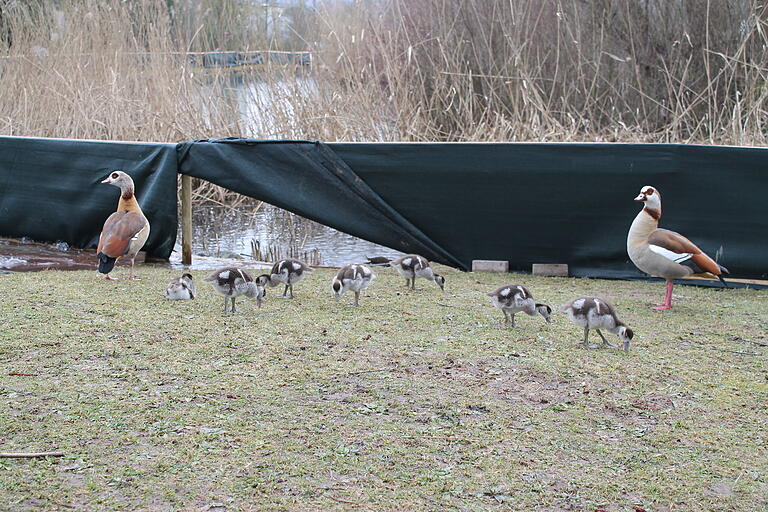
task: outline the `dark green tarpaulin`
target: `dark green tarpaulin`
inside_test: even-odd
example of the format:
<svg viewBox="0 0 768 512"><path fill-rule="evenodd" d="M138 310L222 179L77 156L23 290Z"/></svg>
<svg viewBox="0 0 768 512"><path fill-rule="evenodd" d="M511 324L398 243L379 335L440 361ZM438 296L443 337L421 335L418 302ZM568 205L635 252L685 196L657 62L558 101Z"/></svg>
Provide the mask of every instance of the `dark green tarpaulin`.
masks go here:
<svg viewBox="0 0 768 512"><path fill-rule="evenodd" d="M122 169L129 173L135 182L138 201L151 224L151 231L145 249L150 256L167 258L173 249L177 230L176 188L177 182L175 144L125 143L55 139L0 137L0 236L25 237L40 241L63 241L77 247L88 248L95 247L104 222L117 206L119 189L98 183L114 169Z"/></svg>
<svg viewBox="0 0 768 512"><path fill-rule="evenodd" d="M386 203L337 156L327 145L317 142L287 141L261 141L237 139L222 139L214 141L202 141L178 144L179 172L209 181L239 193L260 199L355 236L407 252L421 253L454 266L460 266L461 262L437 245L406 219Z"/></svg>
<svg viewBox="0 0 768 512"><path fill-rule="evenodd" d="M135 178L139 201L153 226L147 247L151 256L168 257L176 237L176 172L191 175L268 202L353 235L406 252L418 252L433 260L467 269L473 259L509 260L512 269L529 271L531 263L568 263L573 275L632 278L642 276L628 260L625 245L627 231L640 206L632 201L643 185L654 185L663 196L662 226L683 233L730 268L733 277L766 278L768 263L766 197L768 193L768 149L677 145L629 144L470 143L330 143L233 139L197 141L172 145L0 137L0 236L28 237L43 241L64 241L79 247L94 247L103 222L116 206L117 190L97 183L113 168L123 168Z"/></svg>
<svg viewBox="0 0 768 512"><path fill-rule="evenodd" d="M530 271L531 263L568 263L573 275L631 278L642 276L628 260L625 243L629 226L640 208L633 200L644 184L658 187L664 200L662 226L685 234L712 256L721 251L720 262L731 269L733 277L765 278L768 266L768 247L763 236L768 230L765 198L768 193L768 149L644 144L462 143L340 143L280 142L228 139L179 144L179 171L264 200L349 233L406 252L418 252L436 261L469 269L472 259L510 260L511 268Z"/></svg>

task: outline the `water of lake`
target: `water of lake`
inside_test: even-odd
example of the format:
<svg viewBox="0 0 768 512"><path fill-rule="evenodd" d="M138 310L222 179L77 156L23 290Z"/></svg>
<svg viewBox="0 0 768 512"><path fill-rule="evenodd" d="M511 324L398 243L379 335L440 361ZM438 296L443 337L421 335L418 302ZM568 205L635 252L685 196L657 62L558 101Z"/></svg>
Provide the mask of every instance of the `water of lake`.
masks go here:
<svg viewBox="0 0 768 512"><path fill-rule="evenodd" d="M263 202L260 208L250 206L234 209L226 207L206 205L196 205L193 210L193 268L211 268L220 264L222 259L253 261L253 243L260 245L263 260L273 261L276 256L297 256L315 264L334 266L366 261L368 257L379 256L395 258L403 253L341 232L334 229L290 213ZM172 264L179 265L181 250L181 230L180 226L176 247L171 259Z"/></svg>

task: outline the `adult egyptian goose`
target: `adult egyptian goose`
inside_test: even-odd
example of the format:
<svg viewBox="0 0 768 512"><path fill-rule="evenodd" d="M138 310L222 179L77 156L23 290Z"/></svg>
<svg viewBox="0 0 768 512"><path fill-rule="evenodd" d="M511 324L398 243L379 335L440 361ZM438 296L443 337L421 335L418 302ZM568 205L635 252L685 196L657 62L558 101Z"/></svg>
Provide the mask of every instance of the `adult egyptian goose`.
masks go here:
<svg viewBox="0 0 768 512"><path fill-rule="evenodd" d="M173 279L168 285L165 294L165 298L171 300L191 300L195 299L196 290L192 275L188 273L184 273L181 277Z"/></svg>
<svg viewBox="0 0 768 512"><path fill-rule="evenodd" d="M599 329L602 328L619 336L623 343L624 350L629 351L631 341L634 335L633 331L619 319L614 306L604 299L597 297L580 297L569 302L563 309L574 324L584 327L584 337L583 344L589 348L597 348L597 346L589 345L588 341L589 329L595 329L602 339L603 344L615 348L616 346L608 342Z"/></svg>
<svg viewBox="0 0 768 512"><path fill-rule="evenodd" d="M108 279L116 279L109 275L118 258L128 258L131 262L131 269L127 279L134 279L134 269L135 257L144 245L150 233L150 225L143 213L134 195L134 183L130 176L124 172L116 170L100 183L120 187L121 194L116 211L105 221L100 237L97 249L97 256L99 260L98 270Z"/></svg>
<svg viewBox="0 0 768 512"><path fill-rule="evenodd" d="M376 276L368 266L361 264L349 264L340 268L340 269L332 281L332 289L337 303L340 299L342 294L347 291L353 291L355 295L355 306L359 306L359 298L360 292L368 287Z"/></svg>
<svg viewBox="0 0 768 512"><path fill-rule="evenodd" d="M655 310L663 310L672 308L672 298L673 280L694 275L704 275L710 277L716 277L728 287L722 275L730 272L713 260L687 238L673 231L657 228L661 214L661 197L657 189L651 186L644 186L634 201L644 202L644 206L632 223L627 237L627 251L632 262L642 271L654 277L663 277L666 281L666 293L664 301L656 304Z"/></svg>
<svg viewBox="0 0 768 512"><path fill-rule="evenodd" d="M390 262L390 265L402 276L406 278L406 286L410 285L411 289L415 289L415 278L420 277L435 282L444 291L445 278L433 271L428 260L420 255L412 254L407 254Z"/></svg>
<svg viewBox="0 0 768 512"><path fill-rule="evenodd" d="M532 295L528 289L518 284L504 285L492 292L485 294L490 297L494 307L501 309L504 314L505 320L505 325L515 326L515 322L514 317L516 313L523 312L531 316L535 316L539 313L549 324L551 321L551 306L544 304L535 302Z"/></svg>
<svg viewBox="0 0 768 512"><path fill-rule="evenodd" d="M236 297L243 295L256 300L258 309L260 308L263 297L264 288L245 271L235 267L226 267L215 271L202 281L211 284L215 291L216 291L224 296L224 313L227 313L228 306L228 302L231 298L231 313L236 313L235 302Z"/></svg>
<svg viewBox="0 0 768 512"><path fill-rule="evenodd" d="M286 258L279 261L274 264L269 273L264 275L267 279L267 283L270 287L274 287L282 283L285 287L282 297L293 298L293 285L303 279L307 272L314 270L302 261L290 258ZM290 289L290 296L287 295Z"/></svg>

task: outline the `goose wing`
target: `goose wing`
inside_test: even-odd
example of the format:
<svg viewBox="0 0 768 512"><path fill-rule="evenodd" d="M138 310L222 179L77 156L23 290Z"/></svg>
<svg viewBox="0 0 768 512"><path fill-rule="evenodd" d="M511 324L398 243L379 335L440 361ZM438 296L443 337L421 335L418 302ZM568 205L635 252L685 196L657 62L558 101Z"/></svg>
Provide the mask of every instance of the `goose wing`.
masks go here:
<svg viewBox="0 0 768 512"><path fill-rule="evenodd" d="M671 230L662 229L658 229L649 236L648 241L650 250L664 257L677 263L689 266L697 273L710 273L716 275L720 275L725 269L717 263L700 249L692 242L684 236Z"/></svg>
<svg viewBox="0 0 768 512"><path fill-rule="evenodd" d="M147 222L146 218L139 213L135 212L118 211L113 213L105 222L100 236L97 253L103 253L109 257L114 258L120 257L128 252L131 242L142 229L146 226Z"/></svg>

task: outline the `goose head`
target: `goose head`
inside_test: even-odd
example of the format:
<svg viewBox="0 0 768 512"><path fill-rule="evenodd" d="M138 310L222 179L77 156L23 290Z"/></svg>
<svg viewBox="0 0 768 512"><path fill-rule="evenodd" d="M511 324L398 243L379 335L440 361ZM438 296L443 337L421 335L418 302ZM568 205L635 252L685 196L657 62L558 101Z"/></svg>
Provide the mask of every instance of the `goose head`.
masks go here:
<svg viewBox="0 0 768 512"><path fill-rule="evenodd" d="M119 170L115 170L99 183L103 184L107 184L115 186L121 189L122 196L126 199L130 199L134 193L134 183L131 177L125 172Z"/></svg>
<svg viewBox="0 0 768 512"><path fill-rule="evenodd" d="M661 196L657 189L651 186L643 186L639 194L634 200L638 202L642 202L645 204L644 208L651 211L656 212L660 215L661 213Z"/></svg>

